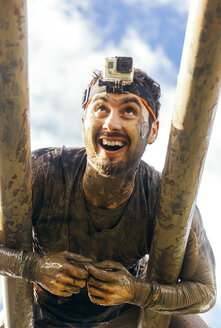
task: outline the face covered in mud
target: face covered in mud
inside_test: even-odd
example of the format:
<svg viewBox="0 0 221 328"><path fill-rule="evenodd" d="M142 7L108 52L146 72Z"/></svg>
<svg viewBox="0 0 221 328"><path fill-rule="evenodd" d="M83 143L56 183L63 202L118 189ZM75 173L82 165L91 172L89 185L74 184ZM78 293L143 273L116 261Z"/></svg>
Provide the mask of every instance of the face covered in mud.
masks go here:
<svg viewBox="0 0 221 328"><path fill-rule="evenodd" d="M88 163L100 174L104 176L110 176L115 177L119 175L131 173L135 172L136 168L140 161L147 143L152 143L156 138L158 130L158 120L154 121L151 127L149 127L149 112L140 99L135 95L131 93L125 94L103 92L95 95L85 111L83 118L83 129Z"/></svg>

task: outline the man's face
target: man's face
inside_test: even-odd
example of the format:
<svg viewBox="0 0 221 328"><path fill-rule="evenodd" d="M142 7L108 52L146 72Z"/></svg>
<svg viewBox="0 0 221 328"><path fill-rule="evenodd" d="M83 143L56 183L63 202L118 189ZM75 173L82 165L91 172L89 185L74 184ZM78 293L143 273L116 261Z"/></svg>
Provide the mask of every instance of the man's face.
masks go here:
<svg viewBox="0 0 221 328"><path fill-rule="evenodd" d="M158 128L158 121L153 123L152 128L149 128L148 120L149 116L149 112L138 97L132 93L127 94L107 93L103 92L95 95L86 110L83 119L83 130L88 162L102 175L109 176L113 176L134 171L139 163L145 149L147 143L151 143L156 139Z"/></svg>

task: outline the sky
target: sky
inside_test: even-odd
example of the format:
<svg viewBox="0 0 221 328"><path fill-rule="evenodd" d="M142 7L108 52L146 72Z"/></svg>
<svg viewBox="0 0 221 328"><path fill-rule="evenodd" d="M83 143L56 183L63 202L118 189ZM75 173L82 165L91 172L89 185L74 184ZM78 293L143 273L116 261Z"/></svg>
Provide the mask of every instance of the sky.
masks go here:
<svg viewBox="0 0 221 328"><path fill-rule="evenodd" d="M190 1L184 0L105 0L30 0L28 4L29 61L30 104L31 118L31 139L32 149L53 146L83 146L81 120L82 112L81 103L83 92L91 78L93 70L102 70L104 65L105 57L118 56L133 56L135 66L143 69L161 85L162 92L160 122L160 131L157 141L152 145L147 147L143 159L159 170L163 170L175 97L176 86L182 52ZM215 254L217 265L217 277L221 277L221 260L219 254L221 245L220 230L220 211L218 207L220 200L221 175L220 171L221 151L221 131L217 123L221 121L221 108L219 104L198 196L197 202L201 212L206 230ZM221 307L221 298L219 294L221 286L221 280L218 278L218 294L217 303L214 308L202 317L214 328L219 328L219 315Z"/></svg>

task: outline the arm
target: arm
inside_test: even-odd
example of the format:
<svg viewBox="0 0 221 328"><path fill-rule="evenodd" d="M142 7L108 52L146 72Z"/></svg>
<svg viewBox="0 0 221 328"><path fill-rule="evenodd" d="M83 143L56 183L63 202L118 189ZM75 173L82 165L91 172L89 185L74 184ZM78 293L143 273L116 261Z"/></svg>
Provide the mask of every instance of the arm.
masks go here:
<svg viewBox="0 0 221 328"><path fill-rule="evenodd" d="M7 276L14 278L22 278L38 284L51 293L58 296L70 296L74 293L79 293L81 288L85 287L88 273L84 266L85 263L91 262L91 260L80 255L71 253L66 251L58 253L43 256L36 253L21 251L21 252L6 248L6 247L0 245L0 261L1 265L0 270L0 275Z"/></svg>
<svg viewBox="0 0 221 328"><path fill-rule="evenodd" d="M23 278L28 280L32 276L32 272L35 265L37 261L41 256L40 254L30 252L28 253L24 251L20 251L12 249L5 247L5 242L3 233L4 232L0 233L0 274L4 276L12 277L17 278ZM38 179L33 179L36 180Z"/></svg>
<svg viewBox="0 0 221 328"><path fill-rule="evenodd" d="M153 282L153 290L155 301L152 307L155 310L167 314L171 313L175 314L196 313L206 312L214 306L216 297L215 265L214 256L209 242L207 238L206 233L203 227L202 220L198 209L196 209L193 219L192 225L185 254L179 282L173 285L158 285Z"/></svg>
<svg viewBox="0 0 221 328"><path fill-rule="evenodd" d="M214 268L215 266L213 254L202 224L199 212L196 210L193 220L192 228L189 238L182 269L179 282L171 285L159 284L155 282L148 282L133 277L121 264L108 261L102 263L95 266L89 266L89 272L91 275L88 285L89 296L94 303L105 305L113 305L125 303L129 303L158 311L165 314L179 314L204 312L210 309L214 305L216 292Z"/></svg>
<svg viewBox="0 0 221 328"><path fill-rule="evenodd" d="M48 254L44 255L32 252L20 251L10 249L4 246L3 236L0 235L0 274L6 276L17 278L22 278L40 285L45 289L56 295L63 296L69 296L73 293L78 293L82 287L86 286L86 280L88 276L88 272L84 267L84 263L90 262L91 260L80 255L74 254L66 251L53 254ZM40 156L46 152L42 150L33 154L32 162L33 166L33 179L32 183L33 189L33 219L39 215L44 198L44 191L45 179L50 169L50 162L46 156Z"/></svg>
<svg viewBox="0 0 221 328"><path fill-rule="evenodd" d="M32 275L33 269L36 263L41 256L39 254L28 252L28 253L24 251L18 251L4 247L3 243L0 243L0 275L16 278L23 278L29 280L31 279L29 279Z"/></svg>

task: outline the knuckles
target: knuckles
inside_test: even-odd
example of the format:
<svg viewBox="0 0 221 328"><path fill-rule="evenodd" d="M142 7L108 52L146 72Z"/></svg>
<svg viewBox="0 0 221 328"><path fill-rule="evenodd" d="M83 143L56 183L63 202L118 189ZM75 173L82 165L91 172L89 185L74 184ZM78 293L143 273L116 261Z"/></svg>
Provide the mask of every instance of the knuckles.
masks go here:
<svg viewBox="0 0 221 328"><path fill-rule="evenodd" d="M100 263L96 266L95 264L91 273L89 267L86 269L82 264L78 263L77 259L84 258L79 255L71 253L67 251L64 251L59 253L48 255L39 260L39 266L40 270L38 272L40 280L40 285L43 280L45 280L43 288L45 288L53 294L60 296L70 296L79 293L81 289L87 285L88 293L90 299L93 303L106 306L119 304L123 302L124 287L129 286L128 279L128 272L124 266L121 263L107 260ZM97 290L102 290L103 296L101 297L97 294ZM71 263L69 257L72 257L74 263ZM103 274L106 281L106 282L102 280ZM76 256L76 263L75 264L74 256ZM101 272L106 269L107 273ZM121 296L116 299L117 295ZM125 295L126 299L129 295Z"/></svg>

